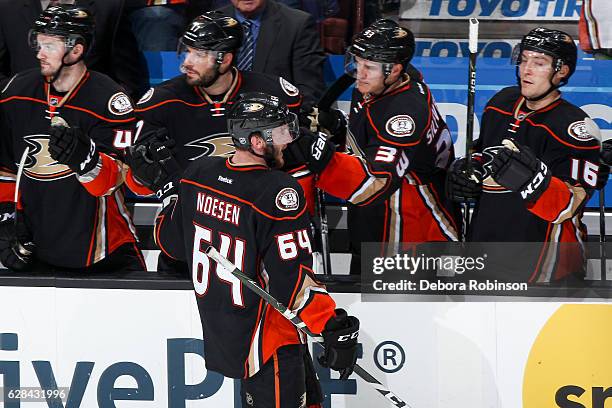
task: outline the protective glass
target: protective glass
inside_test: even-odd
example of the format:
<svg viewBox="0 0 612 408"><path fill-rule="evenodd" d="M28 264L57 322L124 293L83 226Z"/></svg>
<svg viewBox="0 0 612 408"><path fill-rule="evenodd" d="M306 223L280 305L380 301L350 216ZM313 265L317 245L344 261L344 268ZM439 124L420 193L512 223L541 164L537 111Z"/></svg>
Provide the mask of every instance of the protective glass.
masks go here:
<svg viewBox="0 0 612 408"><path fill-rule="evenodd" d="M535 51L527 50L521 52L520 45L515 46L512 55L512 63L518 66L522 70L529 68L538 72L549 73L554 71L552 57L543 53Z"/></svg>
<svg viewBox="0 0 612 408"><path fill-rule="evenodd" d="M378 62L371 61L360 57L358 57L351 53L346 53L344 65L346 73L356 79L365 78L370 78L372 79L378 77L383 78L383 65L388 65Z"/></svg>

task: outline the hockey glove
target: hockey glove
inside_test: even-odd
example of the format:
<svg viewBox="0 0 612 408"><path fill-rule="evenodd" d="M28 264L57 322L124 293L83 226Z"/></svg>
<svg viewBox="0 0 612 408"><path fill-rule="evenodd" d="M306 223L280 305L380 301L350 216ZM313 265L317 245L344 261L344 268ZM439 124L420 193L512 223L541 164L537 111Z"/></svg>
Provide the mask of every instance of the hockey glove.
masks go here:
<svg viewBox="0 0 612 408"><path fill-rule="evenodd" d="M1 225L6 221L10 220L14 220L15 214L15 204L12 202L4 202L0 203L0 225ZM1 240L1 235L0 238Z"/></svg>
<svg viewBox="0 0 612 408"><path fill-rule="evenodd" d="M126 151L126 161L132 170L134 178L139 182L155 192L158 198L163 199L175 193L178 186L178 180L182 171L170 148L174 146L174 140L169 140L162 142L155 140L148 143L129 147Z"/></svg>
<svg viewBox="0 0 612 408"><path fill-rule="evenodd" d="M600 155L600 161L596 189L599 190L603 189L606 185L608 181L610 172L610 167L612 164L612 140L608 140L602 143Z"/></svg>
<svg viewBox="0 0 612 408"><path fill-rule="evenodd" d="M347 379L352 372L357 360L357 342L359 331L359 320L353 316L348 316L345 310L341 309L336 309L336 315L328 320L322 334L324 341L324 353L318 357L318 361L323 367L327 367L340 372L340 379Z"/></svg>
<svg viewBox="0 0 612 408"><path fill-rule="evenodd" d="M484 174L484 170L480 161L473 158L471 159L472 169L472 173L469 177L466 170L467 164L467 158L461 158L454 161L451 165L448 171L446 181L446 191L447 197L456 202L474 201L479 197L482 192L482 182Z"/></svg>
<svg viewBox="0 0 612 408"><path fill-rule="evenodd" d="M304 128L300 128L300 136L290 144L286 148L283 152L285 163L306 164L307 168L314 173L321 173L326 167L331 160L335 151L335 147L333 143L329 141L324 133L314 133Z"/></svg>
<svg viewBox="0 0 612 408"><path fill-rule="evenodd" d="M77 127L68 127L61 125L55 125L50 127L49 132L50 137L48 150L52 158L58 162L66 165L72 170L78 174L83 175L93 170L98 163L99 157L95 142Z"/></svg>
<svg viewBox="0 0 612 408"><path fill-rule="evenodd" d="M323 131L331 135L331 141L338 146L344 146L346 142L347 122L344 114L340 110L336 109L322 110L315 106L300 113L300 124L306 127L312 132Z"/></svg>
<svg viewBox="0 0 612 408"><path fill-rule="evenodd" d="M19 211L17 226L13 217L0 223L0 262L6 267L12 270L19 271L23 270L33 262L35 245L32 241L31 235L27 227L23 221L23 213Z"/></svg>
<svg viewBox="0 0 612 408"><path fill-rule="evenodd" d="M546 165L536 157L534 153L526 146L521 146L512 139L503 139L502 144L506 147L499 149L491 164L492 170L492 176L495 181L502 186L514 192L520 193L522 199L528 202L536 201L546 189L550 183L551 175L550 171Z"/></svg>

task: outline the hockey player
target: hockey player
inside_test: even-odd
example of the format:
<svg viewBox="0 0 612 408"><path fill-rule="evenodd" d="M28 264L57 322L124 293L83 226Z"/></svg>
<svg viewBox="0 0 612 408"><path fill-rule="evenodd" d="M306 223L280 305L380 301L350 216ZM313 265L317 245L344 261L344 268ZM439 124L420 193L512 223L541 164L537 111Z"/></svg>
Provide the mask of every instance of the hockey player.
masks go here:
<svg viewBox="0 0 612 408"><path fill-rule="evenodd" d="M178 188L178 197L171 197L156 221L155 236L158 244L167 255L187 262L190 269L203 328L207 368L229 377L241 379L243 406L262 408L285 407L306 407L305 384L308 377L313 377L310 359L304 359L303 338L293 325L256 295L247 289L227 270L216 264L202 252L211 244L248 275L299 316L314 333L322 333L325 340L325 353L320 360L324 366L340 371L343 379L349 375L356 361L359 321L339 309L334 312L335 304L323 286L316 281L313 269L313 253L303 193L298 183L289 174L276 170L283 165L282 149L297 136L297 119L276 97L259 93L248 93L234 103L227 116L229 132L236 147L235 153L228 158L210 157L193 162L185 172ZM168 174L162 170L168 161L160 161L157 174Z"/></svg>
<svg viewBox="0 0 612 408"><path fill-rule="evenodd" d="M306 162L309 169L320 175L316 186L331 194L349 201L348 224L352 257L351 273L359 273L362 242L387 242L389 252L395 251L401 242L408 243L435 241L457 241L456 207L445 198L444 183L447 166L455 156L449 131L434 102L431 92L424 83L404 72L405 66L412 58L415 46L413 34L389 19L375 23L357 35L347 52L346 71L357 78L349 115L349 130L353 137L352 147L357 156L335 152L330 142L312 134L301 137L287 149L287 156L294 160Z"/></svg>
<svg viewBox="0 0 612 408"><path fill-rule="evenodd" d="M184 58L181 64L183 74L167 81L149 90L136 105L136 114L140 120L135 143L140 146L129 155L128 160L133 173L128 176L127 183L134 192L143 195L151 194L150 190L137 181L147 176L139 173L146 172L147 164L144 156L163 145L170 147L166 151L176 157L180 169L184 169L193 161L206 156L229 157L235 150L227 130L226 110L230 108L239 93L254 91L261 91L277 96L293 111L298 112L302 98L297 88L282 78L250 71L242 72L235 67L235 56L243 41L243 28L237 20L217 12L208 12L196 18L188 27L180 42L180 55ZM302 168L292 168L291 173L307 188L308 197L312 197L312 176ZM160 269L185 269L165 258L162 253L159 265ZM162 186L154 185L154 189L159 190Z"/></svg>
<svg viewBox="0 0 612 408"><path fill-rule="evenodd" d="M0 259L5 266L17 270L37 267L71 269L82 271L112 271L124 269L143 270L145 266L140 252L136 247L135 231L119 187L123 182L122 164L117 158L121 140L134 129L135 119L130 100L119 86L105 75L88 70L82 60L92 41L94 20L88 9L78 6L63 5L49 7L36 21L30 33L30 44L36 51L41 68L25 71L14 76L2 91L0 99L0 112L2 124L0 195L4 215L0 230ZM17 166L26 148L28 149L19 190L19 208L16 228L12 212Z"/></svg>
<svg viewBox="0 0 612 408"><path fill-rule="evenodd" d="M457 200L478 198L467 238L476 242L539 242L537 252L522 275L513 278L533 282L547 282L562 279L573 273L583 273L584 258L580 244L586 237L586 228L581 222L583 207L597 185L599 144L590 132L590 126L594 125L585 112L563 99L559 88L567 83L576 68L577 50L573 39L565 32L543 28L536 28L523 37L516 53L517 86L506 88L497 93L488 103L483 114L480 136L475 145L476 153L471 157L475 175L469 177L465 171L465 158L454 162L449 177L449 194Z"/></svg>

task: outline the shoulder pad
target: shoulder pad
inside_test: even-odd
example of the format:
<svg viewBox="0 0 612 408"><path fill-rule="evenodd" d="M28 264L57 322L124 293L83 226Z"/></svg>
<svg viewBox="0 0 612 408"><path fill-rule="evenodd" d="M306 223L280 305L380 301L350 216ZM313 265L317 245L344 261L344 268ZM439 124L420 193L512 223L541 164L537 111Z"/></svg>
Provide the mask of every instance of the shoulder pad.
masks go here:
<svg viewBox="0 0 612 408"><path fill-rule="evenodd" d="M303 191L300 185L294 178L283 172L279 171L272 171L265 176L270 179L268 186L262 193L258 200L259 204L262 208L262 210L279 219L292 218L296 218L302 213L306 203Z"/></svg>
<svg viewBox="0 0 612 408"><path fill-rule="evenodd" d="M123 91L119 91L112 94L108 100L107 105L107 109L109 113L113 116L120 117L124 117L134 111L133 106L131 100L127 94L126 95Z"/></svg>
<svg viewBox="0 0 612 408"><path fill-rule="evenodd" d="M430 118L429 105L428 101L430 97L430 93L425 87L417 88L415 82L410 83L414 88L395 94L390 95L374 102L367 109L368 118L367 119L370 125L375 131L378 138L382 141L391 144L405 147L417 144L420 140ZM426 93L421 94L420 88Z"/></svg>
<svg viewBox="0 0 612 408"><path fill-rule="evenodd" d="M600 133L599 128L591 118L583 111L579 108L561 99L559 106L541 115L533 115L533 122L535 125L546 126L549 133L562 144L581 149L599 148Z"/></svg>
<svg viewBox="0 0 612 408"><path fill-rule="evenodd" d="M492 106L500 108L511 111L517 101L521 96L519 88L516 85L511 87L507 87L503 89L497 93L488 101L487 106Z"/></svg>

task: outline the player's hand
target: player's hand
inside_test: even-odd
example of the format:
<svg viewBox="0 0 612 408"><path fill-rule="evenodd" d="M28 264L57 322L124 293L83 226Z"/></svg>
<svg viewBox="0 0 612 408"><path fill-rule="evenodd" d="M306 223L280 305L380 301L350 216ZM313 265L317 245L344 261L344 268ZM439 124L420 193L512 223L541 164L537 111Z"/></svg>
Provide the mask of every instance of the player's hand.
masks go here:
<svg viewBox="0 0 612 408"><path fill-rule="evenodd" d="M182 169L173 155L171 149L174 145L174 140L168 140L161 142L156 139L148 143L131 146L126 149L126 162L131 169L134 177L137 181L155 192L158 198L162 199L176 193L178 182Z"/></svg>
<svg viewBox="0 0 612 408"><path fill-rule="evenodd" d="M331 160L335 151L335 147L333 143L329 141L324 133L314 133L304 128L300 128L300 135L297 139L287 146L283 152L285 162L295 164L306 164L309 170L315 173L321 173L326 167Z"/></svg>
<svg viewBox="0 0 612 408"><path fill-rule="evenodd" d="M484 170L480 161L471 158L472 172L469 176L467 173L467 158L461 158L454 161L451 165L448 171L446 181L446 191L447 197L456 202L474 201L479 197L482 192L482 182L484 175Z"/></svg>
<svg viewBox="0 0 612 408"><path fill-rule="evenodd" d="M347 315L346 311L342 309L336 309L336 315L328 320L322 335L324 339L324 353L318 357L319 362L323 367L327 367L340 372L340 379L347 379L352 372L357 360L357 342L359 331L359 321L356 317Z"/></svg>
<svg viewBox="0 0 612 408"><path fill-rule="evenodd" d="M99 160L99 155L94 141L90 138L80 129L76 127L68 127L61 125L55 125L50 127L49 132L50 137L48 150L52 158L58 162L67 165L72 170L81 175L85 174L94 169Z"/></svg>
<svg viewBox="0 0 612 408"><path fill-rule="evenodd" d="M532 202L538 199L548 186L551 178L551 173L546 164L539 160L531 150L526 146L522 146L512 139L505 139L501 142L505 147L498 150L491 164L493 179L502 186L514 192L520 193L522 199L528 202Z"/></svg>
<svg viewBox="0 0 612 408"><path fill-rule="evenodd" d="M306 127L312 132L322 131L329 134L331 137L331 141L338 146L346 146L347 121L345 115L341 110L336 109L322 110L315 106L313 107L302 110L299 116L300 120L300 125Z"/></svg>
<svg viewBox="0 0 612 408"><path fill-rule="evenodd" d="M24 221L23 213L19 211L18 218L18 222L16 225L14 217L0 222L0 262L6 267L13 270L19 271L24 269L31 264L34 258L34 253L35 245L32 240L31 235Z"/></svg>
<svg viewBox="0 0 612 408"><path fill-rule="evenodd" d="M600 161L603 163L609 165L607 166L612 166L612 138L611 140L607 140L602 143L602 146L600 154Z"/></svg>

